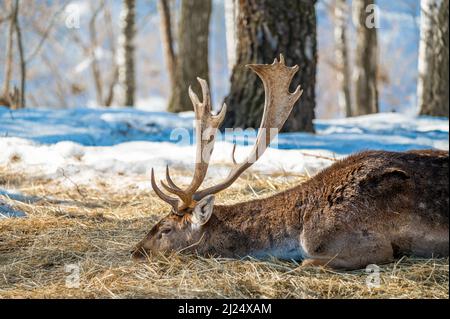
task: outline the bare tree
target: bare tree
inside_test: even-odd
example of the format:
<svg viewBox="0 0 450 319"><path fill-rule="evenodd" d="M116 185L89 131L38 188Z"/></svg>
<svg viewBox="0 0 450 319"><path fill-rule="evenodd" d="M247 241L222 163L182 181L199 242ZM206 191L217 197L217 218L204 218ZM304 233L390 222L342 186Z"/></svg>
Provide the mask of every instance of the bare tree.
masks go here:
<svg viewBox="0 0 450 319"><path fill-rule="evenodd" d="M236 0L228 0L224 2L225 10L226 37L227 50L228 68L230 73L232 72L233 68L236 63L237 45L238 38L237 37L237 20L239 12L239 7Z"/></svg>
<svg viewBox="0 0 450 319"><path fill-rule="evenodd" d="M135 0L123 0L122 10L120 15L121 31L119 39L119 45L118 60L119 68L118 74L119 78L118 80L120 91L121 105L126 106L133 106L135 102L135 93L136 89L135 78L135 64L134 49L135 51L134 39L136 31L135 20Z"/></svg>
<svg viewBox="0 0 450 319"><path fill-rule="evenodd" d="M360 115L376 113L379 111L378 100L377 77L378 58L377 23L376 9L374 0L353 0L353 19L356 26L356 43L355 62L353 70L353 78L355 89L355 115Z"/></svg>
<svg viewBox="0 0 450 319"><path fill-rule="evenodd" d="M113 24L112 16L110 6L106 6L104 14L105 18L105 24L108 40L110 44L111 48L111 56L112 66L110 72L109 82L106 89L107 89L106 93L103 97L103 106L111 106L115 97L114 93L114 89L118 81L119 71L117 61L116 38L114 31Z"/></svg>
<svg viewBox="0 0 450 319"><path fill-rule="evenodd" d="M198 1L190 0L184 0L181 4L181 13L178 31L178 52L176 57L175 80L170 99L168 110L172 112L181 112L193 109L189 98L188 91L189 84L199 89L196 78L199 77L209 81L209 66L208 61L209 25L212 6L212 0L206 0Z"/></svg>
<svg viewBox="0 0 450 319"><path fill-rule="evenodd" d="M35 78L45 74L43 70L51 71L47 67L43 60L43 51L48 50L52 47L56 50L60 42L53 37L58 33L53 31L58 29L58 23L64 10L70 2L70 0L56 0L51 3L20 1L20 20L15 32L18 39L17 44L18 48L17 52L14 56L19 63L19 71L13 73L18 75L19 85L22 89L17 89L18 93L23 92L23 97L19 94L19 100L22 99L26 104L39 105L53 105L49 101L56 95L54 90L47 86L39 84L37 86L44 90L45 86L45 95L36 86ZM29 82L33 83L34 91L26 90ZM59 81L53 81L55 86L59 85ZM28 47L26 51L23 43ZM22 42L23 35L26 35ZM47 19L42 19L43 15ZM51 61L56 62L54 58Z"/></svg>
<svg viewBox="0 0 450 319"><path fill-rule="evenodd" d="M419 67L418 90L418 101L419 111L421 115L444 116L449 117L449 26L448 22L449 14L449 2L446 0L421 0L421 34L419 50Z"/></svg>
<svg viewBox="0 0 450 319"><path fill-rule="evenodd" d="M347 28L349 7L346 0L335 0L334 7L334 14L335 26L334 30L335 42L336 71L339 88L338 93L338 101L340 110L347 117L352 116L351 95L351 82L347 36Z"/></svg>
<svg viewBox="0 0 450 319"><path fill-rule="evenodd" d="M9 98L10 92L10 83L12 78L13 62L13 46L15 17L16 17L14 13L15 9L12 1L10 0L11 13L9 15L9 21L8 34L6 38L6 48L5 53L6 53L4 73L4 79L1 97L0 99L0 103L7 106L10 106L11 102Z"/></svg>
<svg viewBox="0 0 450 319"><path fill-rule="evenodd" d="M116 40L114 32L110 8L106 4L105 0L101 0L95 7L92 7L92 15L90 16L88 32L89 38L87 42L81 39L76 30L72 35L74 42L81 46L85 56L90 62L90 68L94 84L97 105L102 106L111 106L115 97L115 87L118 82L119 74L119 69L116 50ZM111 62L106 71L101 67L98 52L102 49L102 45L106 40L111 48ZM99 32L97 25L102 14L104 19L100 20L103 32Z"/></svg>
<svg viewBox="0 0 450 319"><path fill-rule="evenodd" d="M160 14L160 27L165 59L169 76L170 83L172 88L174 88L176 84L175 82L176 58L174 47L174 42L172 28L172 16L170 4L170 0L158 0L158 10Z"/></svg>
<svg viewBox="0 0 450 319"><path fill-rule="evenodd" d="M52 16L49 23L39 36L40 36L40 39L38 43L35 47L36 48L32 49L30 54L26 57L25 62L27 64L35 58L38 54L42 48L46 40L49 38L51 31L61 14L70 2L69 1L71 0L66 0L60 7L60 8L55 11Z"/></svg>
<svg viewBox="0 0 450 319"><path fill-rule="evenodd" d="M66 108L70 105L67 100L67 93L66 82L64 78L64 73L58 67L57 63L54 63L53 58L49 57L47 53L43 52L41 57L42 61L47 67L51 73L55 80L55 87L53 91L56 97L58 104L57 102L58 107L62 108ZM42 104L42 98L40 97L39 99Z"/></svg>
<svg viewBox="0 0 450 319"><path fill-rule="evenodd" d="M10 18L10 14L5 15L7 16L1 16L0 19L0 24L2 24L4 22L9 20Z"/></svg>
<svg viewBox="0 0 450 319"><path fill-rule="evenodd" d="M264 101L264 91L260 86L255 75L243 66L250 63L269 63L281 53L285 54L287 66L298 64L300 68L292 83L292 88L300 84L304 90L300 104L294 107L293 111L283 128L288 131L314 131L313 122L316 99L315 94L317 51L315 1L293 0L284 1L282 6L278 0L249 0L247 1L239 1L239 12L237 26L238 43L237 48L237 61L232 72L230 94L224 99L228 106L228 112L223 127L237 127L244 128L257 126L261 119Z"/></svg>
<svg viewBox="0 0 450 319"><path fill-rule="evenodd" d="M26 105L25 95L26 89L26 64L24 54L24 50L23 46L22 35L19 18L19 9L20 7L19 0L15 0L15 9L14 13L15 17L15 24L14 24L19 55L20 65L20 91L19 107L23 109Z"/></svg>
<svg viewBox="0 0 450 319"><path fill-rule="evenodd" d="M91 62L91 70L92 70L95 87L97 104L102 106L103 100L103 85L100 72L99 65L97 57L97 51L99 47L99 44L97 36L96 23L97 18L101 10L103 10L105 3L104 1L101 1L100 4L94 11L89 22L90 49L89 47Z"/></svg>
<svg viewBox="0 0 450 319"><path fill-rule="evenodd" d="M19 13L20 7L19 0L11 0L10 2L11 12L9 16L10 21L6 47L6 60L4 82L2 93L0 96L0 104L8 106L12 109L16 109L25 107L26 72L26 62L25 62L23 45L21 29L19 19ZM20 84L20 89L14 88L11 92L10 88L10 83L12 79L13 62L13 46L14 42L13 39L15 33L17 48L19 54Z"/></svg>

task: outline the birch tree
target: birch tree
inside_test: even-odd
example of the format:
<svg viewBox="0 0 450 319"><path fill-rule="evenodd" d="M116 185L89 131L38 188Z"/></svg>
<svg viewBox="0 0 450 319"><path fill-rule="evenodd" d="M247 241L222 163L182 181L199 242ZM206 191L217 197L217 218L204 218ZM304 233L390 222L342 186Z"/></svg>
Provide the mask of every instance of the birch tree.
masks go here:
<svg viewBox="0 0 450 319"><path fill-rule="evenodd" d="M226 39L227 51L228 69L231 74L233 68L236 63L237 45L238 38L237 37L237 20L239 11L238 10L239 7L236 0L228 0L224 2L225 10Z"/></svg>
<svg viewBox="0 0 450 319"><path fill-rule="evenodd" d="M4 105L12 109L16 109L25 107L26 74L26 64L24 55L24 51L19 16L20 5L19 0L10 0L9 3L11 9L8 17L9 21L8 34L6 40L6 49L5 70L3 86L0 95L0 105ZM17 46L17 50L19 54L20 85L20 89L15 86L12 90L11 85L14 63L13 53L14 37L15 36Z"/></svg>
<svg viewBox="0 0 450 319"><path fill-rule="evenodd" d="M419 73L417 90L419 113L423 115L442 116L449 117L449 27L448 23L449 15L449 1L445 0L421 0L421 24L419 51L419 63L418 68Z"/></svg>
<svg viewBox="0 0 450 319"><path fill-rule="evenodd" d="M374 0L353 0L353 19L356 29L356 42L355 61L353 71L353 79L355 91L355 115L362 115L375 113L379 112L377 83L378 53L377 28L377 12Z"/></svg>
<svg viewBox="0 0 450 319"><path fill-rule="evenodd" d="M172 13L170 0L158 0L158 9L160 16L160 30L166 65L167 65L167 69L171 86L171 88L174 88L176 84L175 82L176 58L174 47L175 40L173 36Z"/></svg>
<svg viewBox="0 0 450 319"><path fill-rule="evenodd" d="M352 116L351 95L351 79L349 61L349 56L347 38L347 28L349 7L346 0L336 0L334 6L334 19L335 26L334 31L335 43L336 71L339 88L338 89L338 102L341 113L348 117Z"/></svg>
<svg viewBox="0 0 450 319"><path fill-rule="evenodd" d="M135 20L135 0L123 0L123 4L120 16L121 33L119 37L118 64L118 72L119 96L121 100L120 104L124 106L133 106L135 102L135 93L136 89L135 80L135 50L134 39L136 31Z"/></svg>

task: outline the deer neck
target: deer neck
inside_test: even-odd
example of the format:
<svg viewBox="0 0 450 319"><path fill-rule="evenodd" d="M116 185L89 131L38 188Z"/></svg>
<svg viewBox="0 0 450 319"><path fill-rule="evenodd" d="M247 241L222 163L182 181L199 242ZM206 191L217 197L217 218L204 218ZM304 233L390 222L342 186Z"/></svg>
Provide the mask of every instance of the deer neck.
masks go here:
<svg viewBox="0 0 450 319"><path fill-rule="evenodd" d="M301 259L302 251L299 241L300 234L303 227L302 218L304 202L307 197L307 191L298 187L267 198L250 201L228 206L215 206L213 215L210 220L202 229L200 242L195 251L203 255L212 255L226 257L238 257L253 256L259 258L272 256L284 259Z"/></svg>

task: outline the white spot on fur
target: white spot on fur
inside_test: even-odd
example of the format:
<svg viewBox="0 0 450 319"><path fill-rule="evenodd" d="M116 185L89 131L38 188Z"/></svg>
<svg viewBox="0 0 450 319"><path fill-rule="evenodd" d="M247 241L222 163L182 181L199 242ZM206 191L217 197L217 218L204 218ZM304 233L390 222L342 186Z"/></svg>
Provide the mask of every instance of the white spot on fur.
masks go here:
<svg viewBox="0 0 450 319"><path fill-rule="evenodd" d="M273 257L284 260L296 260L298 261L307 258L307 255L305 251L298 241L294 240L290 240L276 247L270 248L263 250L255 252L252 254L254 257L264 259L264 258Z"/></svg>
<svg viewBox="0 0 450 319"><path fill-rule="evenodd" d="M199 230L201 226L200 224L195 222L191 222L191 227L192 231L197 231Z"/></svg>

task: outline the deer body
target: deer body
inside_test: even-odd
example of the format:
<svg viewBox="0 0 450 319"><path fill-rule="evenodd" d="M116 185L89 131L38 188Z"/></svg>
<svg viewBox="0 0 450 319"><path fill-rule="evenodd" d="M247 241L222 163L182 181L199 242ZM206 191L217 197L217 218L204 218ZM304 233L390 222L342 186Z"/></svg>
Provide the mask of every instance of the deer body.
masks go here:
<svg viewBox="0 0 450 319"><path fill-rule="evenodd" d="M300 185L269 197L228 206L214 205L214 194L228 187L251 163L247 161L236 165L224 182L201 191L197 191L206 174L207 164L200 160L196 166L193 183L184 191L172 181L167 168L167 184L160 182L166 190L180 197L181 201L167 195L158 188L152 170L152 185L157 195L172 206L172 212L160 221L137 246L133 254L137 258L153 253L173 251L195 253L206 256L217 256L239 258L250 256L261 258L274 257L284 259L302 260L305 265L326 265L334 268L357 269L373 263L378 264L390 262L397 256L412 255L423 257L448 256L449 234L449 215L448 152L435 151L390 152L370 151L353 155L336 163ZM289 83L297 68L287 68L282 58L271 65L253 65L252 69L262 78L266 92L266 105L260 130L274 127L281 128L294 104L301 94L298 88L293 94L288 92ZM200 103L197 97L190 92L200 123L197 127L197 137L207 127L217 128L223 119L224 109L216 116L209 116L207 100ZM273 137L259 134L255 145L264 147L258 154L256 146L250 157L259 158ZM210 143L214 143L214 138L208 137L198 147L198 155ZM203 96L210 97L203 81ZM208 159L213 148L209 146ZM282 83L277 87L277 77ZM274 85L278 89L270 90Z"/></svg>
<svg viewBox="0 0 450 319"><path fill-rule="evenodd" d="M418 152L402 153L373 151L354 155L328 168L310 180L293 188L266 198L228 206L215 206L210 220L201 233L202 239L189 250L207 256L239 257L252 256L257 258L276 257L282 259L304 260L308 263L325 264L339 268L359 268L371 263L386 263L401 255L412 255L421 257L448 256L449 234L448 195L448 152Z"/></svg>

